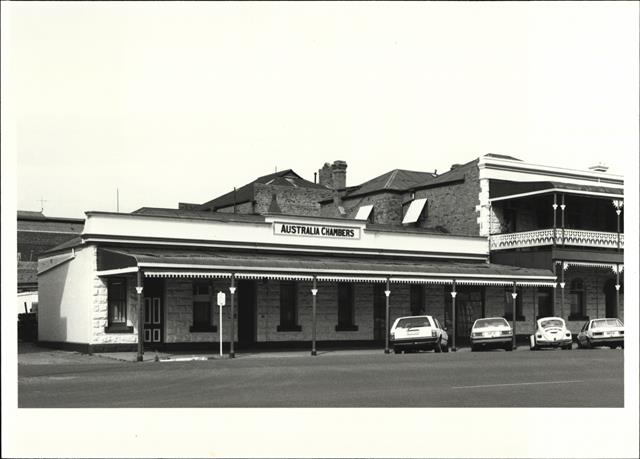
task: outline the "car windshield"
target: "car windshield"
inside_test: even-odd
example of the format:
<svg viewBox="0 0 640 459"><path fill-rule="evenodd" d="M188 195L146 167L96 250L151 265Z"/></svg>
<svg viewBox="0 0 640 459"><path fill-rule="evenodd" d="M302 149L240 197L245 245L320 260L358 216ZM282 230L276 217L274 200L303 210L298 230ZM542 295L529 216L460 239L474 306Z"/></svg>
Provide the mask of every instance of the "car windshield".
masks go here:
<svg viewBox="0 0 640 459"><path fill-rule="evenodd" d="M603 319L601 320L597 320L593 321L592 326L592 328L599 328L614 327L618 327L622 326L622 323L617 319Z"/></svg>
<svg viewBox="0 0 640 459"><path fill-rule="evenodd" d="M429 321L428 317L410 317L408 318L403 318L399 320L396 327L399 328L405 328L426 327L430 327L431 325Z"/></svg>
<svg viewBox="0 0 640 459"><path fill-rule="evenodd" d="M561 327L564 325L562 320L558 319L549 319L551 320L546 320L541 322L540 324L542 328Z"/></svg>
<svg viewBox="0 0 640 459"><path fill-rule="evenodd" d="M508 326L508 324L505 319L501 318L493 318L489 319L483 319L477 320L473 328L486 328L491 327Z"/></svg>

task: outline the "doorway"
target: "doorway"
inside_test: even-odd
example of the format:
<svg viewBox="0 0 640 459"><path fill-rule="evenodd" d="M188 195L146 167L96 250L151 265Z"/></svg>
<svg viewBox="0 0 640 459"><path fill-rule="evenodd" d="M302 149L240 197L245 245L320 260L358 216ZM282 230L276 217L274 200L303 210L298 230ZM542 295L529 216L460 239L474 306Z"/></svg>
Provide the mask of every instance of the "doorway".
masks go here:
<svg viewBox="0 0 640 459"><path fill-rule="evenodd" d="M552 297L553 297L552 293L551 288L539 288L537 292L537 313L536 320L543 317L550 317L554 316Z"/></svg>
<svg viewBox="0 0 640 459"><path fill-rule="evenodd" d="M615 286L617 281L613 278L604 283L603 290L605 297L605 312L607 318L618 318L618 308L616 302L616 291ZM624 291L622 283L620 289L620 301L622 302L623 293Z"/></svg>
<svg viewBox="0 0 640 459"><path fill-rule="evenodd" d="M238 283L237 295L238 307L238 348L248 348L256 342L256 330L257 310L256 281L252 280L240 280Z"/></svg>
<svg viewBox="0 0 640 459"><path fill-rule="evenodd" d="M144 325L144 342L152 344L162 344L164 341L164 309L163 305L164 287L164 279L148 278L144 282L144 287L143 291L144 297L145 316Z"/></svg>
<svg viewBox="0 0 640 459"><path fill-rule="evenodd" d="M385 341L386 325L386 307L385 284L373 284L373 339L376 341Z"/></svg>

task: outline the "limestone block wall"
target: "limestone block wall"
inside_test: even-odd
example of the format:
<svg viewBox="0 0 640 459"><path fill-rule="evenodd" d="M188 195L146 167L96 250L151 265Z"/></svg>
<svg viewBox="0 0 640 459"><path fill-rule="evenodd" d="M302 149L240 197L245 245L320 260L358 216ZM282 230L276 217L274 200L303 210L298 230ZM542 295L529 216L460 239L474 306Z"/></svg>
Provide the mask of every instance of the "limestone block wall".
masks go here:
<svg viewBox="0 0 640 459"><path fill-rule="evenodd" d="M136 282L136 276L131 274L127 275L119 276L125 278L127 283L127 325L133 327L133 332L119 333L106 333L105 328L108 324L108 303L107 288L108 278L95 275L96 267L94 266L93 274L92 278L93 296L91 316L91 337L90 344L126 344L137 343L138 323L137 295L135 290Z"/></svg>
<svg viewBox="0 0 640 459"><path fill-rule="evenodd" d="M229 280L213 280L214 299L211 308L211 324L217 327L215 332L191 332L190 328L193 324L193 279L165 279L165 343L180 343L219 342L220 323L219 308L216 303L216 295L218 291L223 291L226 295L227 305L223 307L222 320L222 331L223 341L229 341L230 327L230 307ZM237 309L235 312L237 317ZM237 340L237 332L235 335Z"/></svg>
<svg viewBox="0 0 640 459"><path fill-rule="evenodd" d="M403 198L402 194L383 192L375 194L361 197L356 197L352 199L344 199L342 204L345 209L347 215L355 217L357 212L360 207L368 205L373 205L373 212L374 214L373 223L378 224L400 224L403 217L403 211L402 206Z"/></svg>

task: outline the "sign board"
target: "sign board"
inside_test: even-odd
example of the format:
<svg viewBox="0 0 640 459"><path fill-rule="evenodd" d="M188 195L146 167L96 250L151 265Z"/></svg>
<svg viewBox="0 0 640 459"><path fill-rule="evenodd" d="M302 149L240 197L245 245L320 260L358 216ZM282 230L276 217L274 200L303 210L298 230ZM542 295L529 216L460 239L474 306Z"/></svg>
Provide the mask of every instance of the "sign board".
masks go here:
<svg viewBox="0 0 640 459"><path fill-rule="evenodd" d="M300 236L313 237L318 237L355 240L360 239L360 228L356 227L327 225L309 224L282 222L273 222L274 235Z"/></svg>
<svg viewBox="0 0 640 459"><path fill-rule="evenodd" d="M224 306L226 303L226 296L224 292L220 291L217 295L217 305L220 306Z"/></svg>

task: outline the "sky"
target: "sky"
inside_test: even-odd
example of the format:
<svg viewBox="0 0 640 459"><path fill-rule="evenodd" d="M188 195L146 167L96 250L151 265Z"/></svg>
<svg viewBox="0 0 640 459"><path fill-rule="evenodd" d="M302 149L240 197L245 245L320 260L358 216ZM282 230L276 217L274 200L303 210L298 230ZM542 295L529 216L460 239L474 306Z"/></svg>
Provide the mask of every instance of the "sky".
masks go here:
<svg viewBox="0 0 640 459"><path fill-rule="evenodd" d="M15 155L16 207L25 210L41 210L50 216L82 217L87 210L116 211L131 212L143 206L176 208L179 202L201 203L276 170L293 169L308 180L326 161L347 160L347 185L356 185L395 168L441 172L490 152L511 155L530 162L582 169L604 161L613 173L624 173L638 153L638 3L553 3L467 2L385 3L161 3L27 2L2 9L9 17L3 46L3 103L11 115L2 128L15 139L2 153Z"/></svg>

